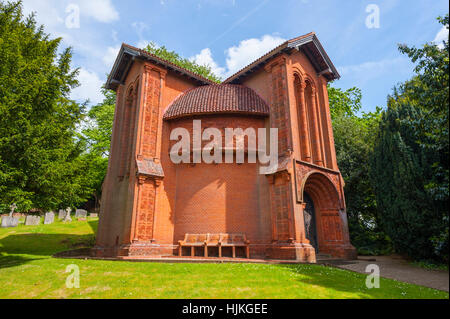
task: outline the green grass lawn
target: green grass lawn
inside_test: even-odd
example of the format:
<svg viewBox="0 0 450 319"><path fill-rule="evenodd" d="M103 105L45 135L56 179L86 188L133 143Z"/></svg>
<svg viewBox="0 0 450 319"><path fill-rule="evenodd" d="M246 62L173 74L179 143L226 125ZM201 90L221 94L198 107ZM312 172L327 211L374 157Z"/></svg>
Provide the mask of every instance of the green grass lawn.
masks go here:
<svg viewBox="0 0 450 319"><path fill-rule="evenodd" d="M57 222L51 225L27 226L20 225L16 228L0 229L0 298L195 298L361 298L449 298L448 293L382 278L380 289L367 289L365 285L365 275L338 269L316 265L214 264L155 263L68 259L58 259L50 257L55 253L65 250L92 246L98 220L89 220L85 222L74 222L67 224ZM79 265L80 272L80 289L66 289L66 267L71 264Z"/></svg>

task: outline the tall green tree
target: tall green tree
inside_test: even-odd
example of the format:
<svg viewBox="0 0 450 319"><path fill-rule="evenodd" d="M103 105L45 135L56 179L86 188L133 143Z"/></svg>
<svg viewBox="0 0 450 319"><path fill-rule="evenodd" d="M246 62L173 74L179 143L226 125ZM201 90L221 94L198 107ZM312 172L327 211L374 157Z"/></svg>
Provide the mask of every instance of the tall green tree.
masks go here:
<svg viewBox="0 0 450 319"><path fill-rule="evenodd" d="M374 190L372 186L367 168L369 164L370 156L372 152L381 112L380 108L371 113L360 113L362 94L359 88L354 87L344 91L330 86L328 89L329 93L330 108L333 125L336 153L338 164L345 183L345 193L351 241L361 254L379 254L389 252L390 248L389 240L381 228L377 209Z"/></svg>
<svg viewBox="0 0 450 319"><path fill-rule="evenodd" d="M109 90L103 89L104 98L102 102L92 107L88 113L82 132L82 137L86 143L86 151L82 156L88 169L84 172L89 178L89 186L93 191L94 201L97 207L101 196L102 184L106 175L108 164L108 159L110 151L110 146L112 134L112 129L114 118L116 96L115 92Z"/></svg>
<svg viewBox="0 0 450 319"><path fill-rule="evenodd" d="M58 53L61 38L51 39L44 31L44 27L37 25L34 16L24 17L21 2L0 2L0 187L0 202L4 205L15 203L19 206L19 210L25 211L32 208L53 209L67 205L74 205L85 200L90 191L84 187L85 177L80 174L84 169L84 163L79 156L83 149L82 142L76 138L76 128L83 116L84 107L69 99L70 90L77 85L77 70L73 71L70 66L72 54L70 48Z"/></svg>
<svg viewBox="0 0 450 319"><path fill-rule="evenodd" d="M427 44L420 48L410 48L404 45L400 45L400 51L406 54L417 64L415 77L396 88L388 100L388 108L383 114L374 151L371 168L371 175L375 189L378 207L383 227L390 237L397 252L404 253L415 259L435 259L448 262L448 161L449 157L448 142L449 83L448 78L449 51L447 39L440 47L433 43ZM448 28L448 15L438 20Z"/></svg>

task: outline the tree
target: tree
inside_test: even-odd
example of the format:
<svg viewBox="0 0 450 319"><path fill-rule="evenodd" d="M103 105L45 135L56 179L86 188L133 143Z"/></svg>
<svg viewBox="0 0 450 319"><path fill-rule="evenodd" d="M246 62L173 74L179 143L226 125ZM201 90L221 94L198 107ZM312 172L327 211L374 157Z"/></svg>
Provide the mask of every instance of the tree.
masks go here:
<svg viewBox="0 0 450 319"><path fill-rule="evenodd" d="M338 88L328 87L335 142L337 161L345 183L345 193L351 241L361 254L376 254L385 253L390 250L389 240L381 229L377 209L374 190L369 177L368 170L370 155L372 151L380 117L381 109L377 108L375 112L358 114L361 108L361 90L355 87L344 91Z"/></svg>
<svg viewBox="0 0 450 319"><path fill-rule="evenodd" d="M61 38L51 39L49 35L44 33L44 26L37 26L33 14L24 19L21 2L11 3L0 2L0 183L0 201L4 206L15 202L21 211L26 211L32 208L47 209L54 209L83 202L91 191L82 186L86 178L79 173L83 170L84 163L79 157L83 149L82 142L76 138L76 127L83 117L84 105L80 105L69 99L70 90L79 84L76 79L78 70L72 71L70 66L72 54L70 49L63 50L61 54L57 53Z"/></svg>
<svg viewBox="0 0 450 319"><path fill-rule="evenodd" d="M85 173L89 178L89 186L93 191L94 200L97 207L101 196L102 184L106 175L112 134L112 129L114 118L116 94L112 91L103 88L104 101L92 107L88 114L82 133L83 138L86 143L86 151L83 155L83 160L88 168Z"/></svg>
<svg viewBox="0 0 450 319"><path fill-rule="evenodd" d="M195 62L185 58L182 58L179 54L174 51L170 51L164 46L157 46L155 43L151 42L144 50L161 58L168 61L173 63L194 73L204 77L214 82L219 83L222 81L218 76L214 74L209 66L205 65L200 65Z"/></svg>
<svg viewBox="0 0 450 319"><path fill-rule="evenodd" d="M383 113L372 159L371 172L383 228L390 237L397 252L406 254L415 259L434 259L448 262L448 126L448 94L449 88L448 75L449 51L447 38L442 48L435 44L425 44L422 49L410 48L404 45L399 46L400 51L407 54L417 64L415 77L399 86L388 99L388 109ZM448 28L448 15L438 20Z"/></svg>

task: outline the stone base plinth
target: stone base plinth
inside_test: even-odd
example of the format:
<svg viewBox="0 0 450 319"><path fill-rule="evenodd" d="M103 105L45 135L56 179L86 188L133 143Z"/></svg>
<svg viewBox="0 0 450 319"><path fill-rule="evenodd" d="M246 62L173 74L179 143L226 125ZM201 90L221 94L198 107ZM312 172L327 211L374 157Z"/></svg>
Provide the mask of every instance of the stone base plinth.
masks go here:
<svg viewBox="0 0 450 319"><path fill-rule="evenodd" d="M270 259L289 260L294 260L299 262L316 263L316 253L314 247L309 244L299 243L283 244L285 243L274 243L269 247L267 252Z"/></svg>
<svg viewBox="0 0 450 319"><path fill-rule="evenodd" d="M151 243L152 242L135 242L130 244L113 247L105 247L97 246L92 249L91 254L94 257L108 258L110 257L117 258L126 257L127 259L147 257L159 257L178 256L178 246L176 245ZM253 258L276 260L290 260L297 262L316 263L316 253L314 247L308 244L294 243L272 243L274 244L260 245L250 245L250 258L255 259Z"/></svg>
<svg viewBox="0 0 450 319"><path fill-rule="evenodd" d="M97 246L92 249L92 256L97 257L153 257L170 256L174 255L174 253L177 247L173 245L163 244L159 244L148 242L134 242L134 243L113 247L103 247Z"/></svg>

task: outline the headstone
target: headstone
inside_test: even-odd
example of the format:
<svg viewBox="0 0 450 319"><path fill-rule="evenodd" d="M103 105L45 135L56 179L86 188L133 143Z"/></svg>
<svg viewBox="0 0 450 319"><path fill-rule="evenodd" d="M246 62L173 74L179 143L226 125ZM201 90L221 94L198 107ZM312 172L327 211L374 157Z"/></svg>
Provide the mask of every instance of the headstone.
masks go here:
<svg viewBox="0 0 450 319"><path fill-rule="evenodd" d="M10 212L9 217L13 217L13 215L16 208L17 210L17 206L14 202L10 207Z"/></svg>
<svg viewBox="0 0 450 319"><path fill-rule="evenodd" d="M40 216L28 215L25 220L25 226L38 225L40 224Z"/></svg>
<svg viewBox="0 0 450 319"><path fill-rule="evenodd" d="M86 218L87 216L87 211L85 211L87 210L77 209L75 214L75 218Z"/></svg>
<svg viewBox="0 0 450 319"><path fill-rule="evenodd" d="M17 227L19 222L19 218L15 217L7 216L3 217L2 216L1 227L1 228L16 227Z"/></svg>
<svg viewBox="0 0 450 319"><path fill-rule="evenodd" d="M64 218L63 222L70 222L72 221L71 216L71 208L66 208L66 214Z"/></svg>
<svg viewBox="0 0 450 319"><path fill-rule="evenodd" d="M58 213L58 218L59 220L63 220L66 216L67 212L65 210L61 209L60 209Z"/></svg>
<svg viewBox="0 0 450 319"><path fill-rule="evenodd" d="M44 219L44 223L45 225L52 224L54 222L54 218L55 216L54 212L49 212L45 213Z"/></svg>
<svg viewBox="0 0 450 319"><path fill-rule="evenodd" d="M90 213L89 216L91 218L98 218L98 213Z"/></svg>

